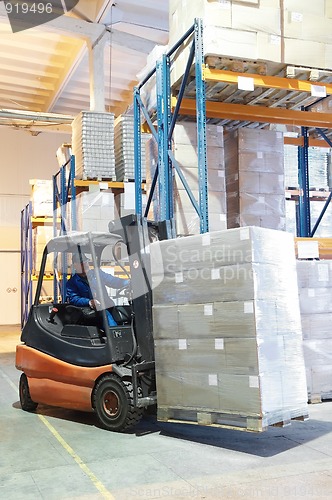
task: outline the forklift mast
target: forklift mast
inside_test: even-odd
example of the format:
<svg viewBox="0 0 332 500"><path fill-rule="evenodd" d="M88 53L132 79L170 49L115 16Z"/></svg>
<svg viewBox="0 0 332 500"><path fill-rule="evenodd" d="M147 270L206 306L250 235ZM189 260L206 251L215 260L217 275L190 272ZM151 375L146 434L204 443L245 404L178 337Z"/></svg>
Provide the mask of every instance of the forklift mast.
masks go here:
<svg viewBox="0 0 332 500"><path fill-rule="evenodd" d="M148 362L154 361L153 327L152 318L152 298L150 257L149 246L154 241L173 238L174 232L171 221L151 222L138 215L131 214L109 223L109 231L120 235L126 245L128 253L131 276L131 283L133 295L132 305L135 319L135 329L138 347L143 361Z"/></svg>

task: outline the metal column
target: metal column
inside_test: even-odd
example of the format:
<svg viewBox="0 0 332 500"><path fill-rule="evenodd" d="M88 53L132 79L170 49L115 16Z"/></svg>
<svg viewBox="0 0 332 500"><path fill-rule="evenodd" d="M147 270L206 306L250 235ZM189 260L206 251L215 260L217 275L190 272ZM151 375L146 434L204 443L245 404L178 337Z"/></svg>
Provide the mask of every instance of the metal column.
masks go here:
<svg viewBox="0 0 332 500"><path fill-rule="evenodd" d="M308 131L307 127L301 127L301 132L303 139L303 146L298 146L298 176L300 192L299 198L299 202L297 207L298 211L298 215L297 219L299 223L297 230L297 236L302 237L310 237L311 232L310 211L309 182L308 147L309 142L308 137Z"/></svg>
<svg viewBox="0 0 332 500"><path fill-rule="evenodd" d="M134 165L135 193L135 213L142 216L142 176L141 153L141 112L139 100L140 92L139 88L135 87L134 90Z"/></svg>
<svg viewBox="0 0 332 500"><path fill-rule="evenodd" d="M173 218L173 193L172 170L171 162L169 158L168 152L170 148L169 133L169 129L171 120L170 101L170 65L169 56L164 54L161 60L157 61L156 67L157 89L157 110L158 132L158 160L159 180L160 214L160 220L169 220Z"/></svg>
<svg viewBox="0 0 332 500"><path fill-rule="evenodd" d="M330 191L330 193L318 218L312 230L311 231L310 236L313 237L320 224L321 221L331 201L332 197L332 191ZM332 142L327 136L323 130L319 128L316 129L322 137L329 145L332 149ZM330 182L327 183L330 185Z"/></svg>
<svg viewBox="0 0 332 500"><path fill-rule="evenodd" d="M208 213L208 199L207 176L206 131L206 107L205 84L203 71L204 63L203 36L203 23L201 19L195 19L195 62L196 84L196 106L197 128L198 160L199 188L200 227L200 232L204 233L209 230Z"/></svg>
<svg viewBox="0 0 332 500"><path fill-rule="evenodd" d="M32 285L32 208L32 204L31 200L21 212L21 328L23 328L27 320L32 303L33 296Z"/></svg>
<svg viewBox="0 0 332 500"><path fill-rule="evenodd" d="M74 230L73 231L77 230L77 223L76 202L76 196L75 175L75 157L73 154L70 159L70 173L68 183L68 191L70 191L71 211L71 230Z"/></svg>

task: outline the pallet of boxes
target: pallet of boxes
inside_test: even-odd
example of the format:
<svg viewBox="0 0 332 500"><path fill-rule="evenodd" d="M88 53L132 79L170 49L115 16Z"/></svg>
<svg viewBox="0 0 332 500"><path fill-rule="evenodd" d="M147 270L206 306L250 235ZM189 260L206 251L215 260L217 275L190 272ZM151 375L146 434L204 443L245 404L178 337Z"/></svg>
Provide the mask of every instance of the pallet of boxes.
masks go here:
<svg viewBox="0 0 332 500"><path fill-rule="evenodd" d="M332 341L331 330L332 308L332 260L297 260L297 270L300 304L303 338L303 342L309 402L313 403L318 403L332 398Z"/></svg>
<svg viewBox="0 0 332 500"><path fill-rule="evenodd" d="M157 242L151 245L154 335L158 408L158 421L177 421L263 432L269 425L286 425L293 419L303 420L307 418L307 393L293 237L285 232L256 227L243 227Z"/></svg>

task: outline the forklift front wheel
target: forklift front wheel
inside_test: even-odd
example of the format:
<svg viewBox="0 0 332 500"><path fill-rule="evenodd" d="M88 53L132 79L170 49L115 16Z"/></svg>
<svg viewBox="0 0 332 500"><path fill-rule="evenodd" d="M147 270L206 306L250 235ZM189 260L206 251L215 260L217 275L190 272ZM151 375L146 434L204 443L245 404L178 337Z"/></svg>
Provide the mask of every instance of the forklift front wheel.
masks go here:
<svg viewBox="0 0 332 500"><path fill-rule="evenodd" d="M110 374L102 377L96 384L93 394L93 406L96 412L102 427L108 430L118 432L128 429L136 425L142 417L143 413L143 408L135 408L133 404L133 387L131 382L122 380L115 374ZM139 396L141 391L139 388Z"/></svg>
<svg viewBox="0 0 332 500"><path fill-rule="evenodd" d="M36 403L31 399L27 377L26 377L25 373L22 373L20 378L19 385L19 393L21 408L25 411L31 412L37 409L38 403Z"/></svg>

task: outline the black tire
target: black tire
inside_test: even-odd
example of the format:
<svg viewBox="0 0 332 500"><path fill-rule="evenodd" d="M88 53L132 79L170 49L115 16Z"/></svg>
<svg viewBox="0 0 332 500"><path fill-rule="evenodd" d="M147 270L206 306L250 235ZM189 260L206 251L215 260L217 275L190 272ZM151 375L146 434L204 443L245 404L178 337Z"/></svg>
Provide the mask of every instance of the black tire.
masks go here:
<svg viewBox="0 0 332 500"><path fill-rule="evenodd" d="M35 411L38 405L38 403L36 403L31 399L27 377L26 377L25 373L22 373L20 378L19 385L19 391L20 403L23 410L26 411L30 412Z"/></svg>
<svg viewBox="0 0 332 500"><path fill-rule="evenodd" d="M139 422L142 417L144 410L143 408L135 408L133 404L133 387L131 382L121 380L116 374L110 374L102 377L96 384L93 393L92 402L100 423L102 427L111 431L120 432L135 426Z"/></svg>

